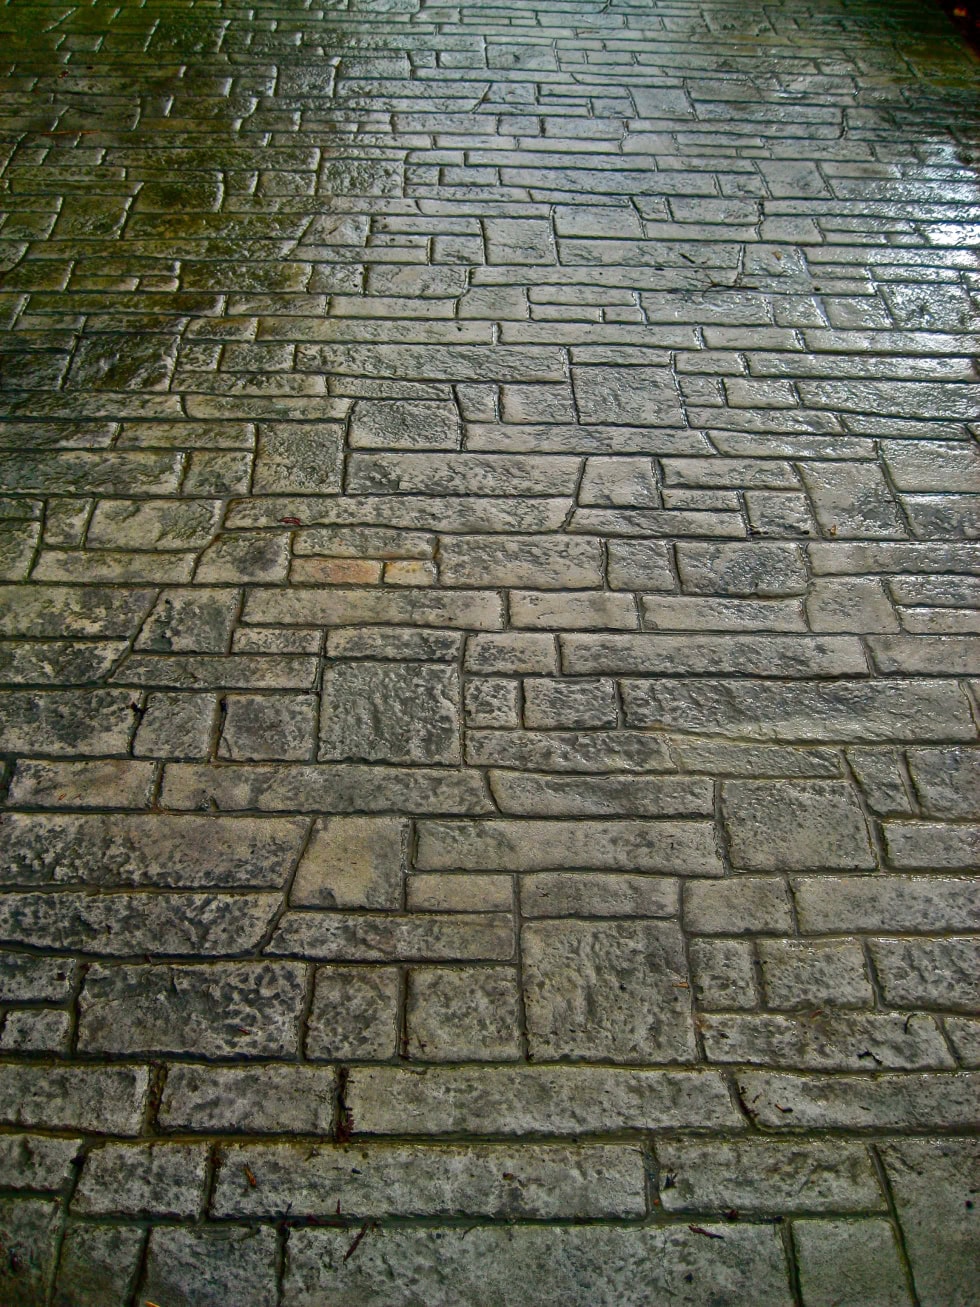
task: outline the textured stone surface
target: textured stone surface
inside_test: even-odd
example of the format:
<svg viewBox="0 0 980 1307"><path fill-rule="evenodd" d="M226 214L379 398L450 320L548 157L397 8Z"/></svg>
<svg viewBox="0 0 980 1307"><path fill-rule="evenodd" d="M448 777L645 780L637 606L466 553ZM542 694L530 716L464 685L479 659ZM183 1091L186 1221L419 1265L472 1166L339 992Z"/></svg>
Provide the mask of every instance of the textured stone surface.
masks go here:
<svg viewBox="0 0 980 1307"><path fill-rule="evenodd" d="M0 829L6 883L21 886L79 882L86 885L115 886L278 888L285 882L301 847L307 825L303 819L228 819L215 816L134 816L7 814Z"/></svg>
<svg viewBox="0 0 980 1307"><path fill-rule="evenodd" d="M922 1140L908 1139L882 1145L882 1158L894 1195L897 1210L914 1269L916 1286L921 1302L936 1307L945 1302L969 1299L975 1292L975 1253L977 1232L976 1187L978 1148L976 1139Z"/></svg>
<svg viewBox="0 0 980 1307"><path fill-rule="evenodd" d="M306 1055L315 1060L388 1060L396 1053L398 1041L398 1004L399 976L394 968L377 968L328 966L317 968L313 1003L310 1012L306 1043Z"/></svg>
<svg viewBox="0 0 980 1307"><path fill-rule="evenodd" d="M708 1071L642 1071L623 1068L557 1067L523 1067L501 1069L461 1068L415 1071L387 1067L352 1071L347 1098L355 1130L366 1135L401 1134L580 1135L598 1131L721 1127L736 1131L744 1125L719 1074ZM603 1102L602 1119L596 1119L593 1109L597 1097Z"/></svg>
<svg viewBox="0 0 980 1307"><path fill-rule="evenodd" d="M80 1002L80 1046L92 1052L127 1053L157 1050L217 1056L294 1056L298 1037L298 1001L303 991L303 967L290 963L256 962L177 966L93 966L88 972Z"/></svg>
<svg viewBox="0 0 980 1307"><path fill-rule="evenodd" d="M45 1125L49 1128L70 1130L83 1128L88 1132L133 1136L139 1132L149 1091L149 1075L145 1066L56 1068L33 1065L3 1064L0 1068L0 1118L5 1124L21 1126Z"/></svg>
<svg viewBox="0 0 980 1307"><path fill-rule="evenodd" d="M0 9L4 147L0 159L0 1301L18 1307L632 1304L968 1307L973 1194L963 1176L978 1100L980 526L976 126L976 62L939 6L908 0L825 0L819 7L719 0L351 0L251 7L224 0L74 6L24 0Z"/></svg>
<svg viewBox="0 0 980 1307"><path fill-rule="evenodd" d="M516 973L508 968L458 969L416 968L409 974L406 1007L407 1048L409 1056L422 1061L492 1061L516 1059L520 1054L518 988Z"/></svg>
<svg viewBox="0 0 980 1307"><path fill-rule="evenodd" d="M868 868L875 865L864 819L851 787L830 782L739 782L725 785L723 804L733 863L740 868L757 871Z"/></svg>
<svg viewBox="0 0 980 1307"><path fill-rule="evenodd" d="M337 1200L345 1214L357 1218L405 1214L412 1216L554 1217L560 1214L583 1218L639 1216L645 1209L643 1156L639 1148L623 1146L530 1145L517 1150L506 1144L469 1146L401 1144L317 1148L306 1145L234 1145L222 1153L212 1210L219 1218L283 1215L295 1207L314 1215L335 1215Z"/></svg>
<svg viewBox="0 0 980 1307"><path fill-rule="evenodd" d="M101 1215L134 1213L176 1217L195 1217L199 1212L203 1203L206 1157L206 1149L201 1145L129 1143L122 1145L108 1144L87 1155L79 1184L72 1200L72 1212L83 1215Z"/></svg>
<svg viewBox="0 0 980 1307"><path fill-rule="evenodd" d="M433 1307L449 1307L463 1296L491 1307L504 1307L533 1284L542 1307L555 1307L568 1302L637 1307L652 1293L699 1295L701 1301L749 1307L761 1299L778 1307L791 1303L777 1235L770 1227L747 1225L739 1228L708 1226L716 1240L683 1227L651 1230L611 1226L478 1228L466 1235L459 1231L387 1230L366 1236L356 1256L344 1260L352 1239L350 1232L302 1231L290 1243L284 1302L290 1307L313 1307L332 1292L354 1307L383 1301L393 1307L409 1307L422 1300Z"/></svg>
<svg viewBox="0 0 980 1307"><path fill-rule="evenodd" d="M459 728L459 682L456 670L437 664L337 663L325 675L321 759L380 761L402 763L458 763L460 759Z"/></svg>
<svg viewBox="0 0 980 1307"><path fill-rule="evenodd" d="M53 1301L56 1307L127 1307L138 1272L145 1238L142 1228L129 1226L94 1226L90 1223L72 1222L67 1226L59 1260L57 1279Z"/></svg>
<svg viewBox="0 0 980 1307"><path fill-rule="evenodd" d="M593 923L564 921L530 923L521 931L530 1056L538 1060L591 1057L626 1063L693 1061L694 1044L682 938L676 926L665 923Z"/></svg>
<svg viewBox="0 0 980 1307"><path fill-rule="evenodd" d="M44 1199L26 1198L19 1201L5 1197L0 1203L0 1234L3 1242L4 1256L0 1268L0 1287L6 1300L14 1307L28 1307L44 1300L55 1260L59 1213L58 1203Z"/></svg>
<svg viewBox="0 0 980 1307"><path fill-rule="evenodd" d="M147 1256L145 1278L141 1292L154 1302L176 1302L192 1307L208 1307L216 1301L237 1299L254 1303L256 1307L273 1307L276 1301L275 1232L269 1227L227 1227L200 1228L158 1227L151 1232Z"/></svg>
<svg viewBox="0 0 980 1307"><path fill-rule="evenodd" d="M333 817L316 822L309 844L304 851L290 892L290 902L295 906L313 906L347 908L395 908L400 905L408 823L394 818Z"/></svg>
<svg viewBox="0 0 980 1307"><path fill-rule="evenodd" d="M792 1143L746 1140L732 1143L670 1142L657 1145L661 1199L665 1210L675 1212L700 1212L712 1210L764 1211L776 1208L782 1211L842 1211L881 1208L885 1205L866 1146L846 1143Z"/></svg>
<svg viewBox="0 0 980 1307"><path fill-rule="evenodd" d="M793 1238L804 1301L817 1307L855 1307L871 1301L884 1307L906 1307L913 1302L893 1229L886 1220L872 1219L855 1222L832 1220L796 1221L793 1225Z"/></svg>
<svg viewBox="0 0 980 1307"><path fill-rule="evenodd" d="M16 1188L20 1187L43 1191L60 1189L70 1175L72 1163L78 1151L81 1141L77 1139L64 1139L25 1134L8 1134L0 1138L0 1181L5 1187Z"/></svg>

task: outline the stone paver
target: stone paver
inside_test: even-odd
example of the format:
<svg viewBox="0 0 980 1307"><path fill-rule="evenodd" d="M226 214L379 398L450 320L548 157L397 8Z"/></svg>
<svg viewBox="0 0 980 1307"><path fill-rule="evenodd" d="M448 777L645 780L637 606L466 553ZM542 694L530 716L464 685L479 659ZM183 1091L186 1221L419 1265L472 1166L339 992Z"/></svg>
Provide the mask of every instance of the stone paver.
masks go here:
<svg viewBox="0 0 980 1307"><path fill-rule="evenodd" d="M980 413L980 182L971 167L980 66L938 8L918 0L360 0L59 5L28 0L0 6L0 1298L13 1307L439 1307L647 1307L972 1307L978 1297L975 1127L980 1103L977 957Z"/></svg>

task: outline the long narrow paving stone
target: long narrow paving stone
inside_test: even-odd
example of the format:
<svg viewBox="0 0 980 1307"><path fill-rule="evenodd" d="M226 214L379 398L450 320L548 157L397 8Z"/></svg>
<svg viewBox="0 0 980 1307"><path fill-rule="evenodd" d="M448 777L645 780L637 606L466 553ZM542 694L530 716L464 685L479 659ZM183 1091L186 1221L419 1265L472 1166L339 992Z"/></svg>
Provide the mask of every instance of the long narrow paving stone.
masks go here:
<svg viewBox="0 0 980 1307"><path fill-rule="evenodd" d="M977 1219L980 621L980 305L977 59L934 0L277 0L67 4L0 2L0 1303L14 1307L660 1307L978 1307Z"/></svg>

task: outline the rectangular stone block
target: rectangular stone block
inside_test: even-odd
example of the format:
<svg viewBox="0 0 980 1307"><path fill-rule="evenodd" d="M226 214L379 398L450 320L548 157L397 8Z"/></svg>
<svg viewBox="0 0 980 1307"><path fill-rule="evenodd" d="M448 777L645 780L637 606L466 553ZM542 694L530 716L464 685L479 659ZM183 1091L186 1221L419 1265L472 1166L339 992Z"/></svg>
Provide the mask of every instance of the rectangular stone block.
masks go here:
<svg viewBox="0 0 980 1307"><path fill-rule="evenodd" d="M579 680L534 678L524 680L524 721L528 727L547 729L605 727L616 727L618 720L618 706L615 684L611 679Z"/></svg>
<svg viewBox="0 0 980 1307"><path fill-rule="evenodd" d="M980 940L975 936L953 936L940 939L871 939L869 946L886 1004L893 1007L975 1013L980 1005Z"/></svg>
<svg viewBox="0 0 980 1307"><path fill-rule="evenodd" d="M875 863L865 819L853 789L847 783L796 780L792 781L730 781L722 786L722 809L734 867L755 871L872 869Z"/></svg>
<svg viewBox="0 0 980 1307"><path fill-rule="evenodd" d="M503 820L480 822L419 822L416 866L421 870L533 871L559 868L658 872L693 875L721 875L723 866L716 848L713 823L701 821L586 820L573 823L547 820Z"/></svg>
<svg viewBox="0 0 980 1307"><path fill-rule="evenodd" d="M707 1057L715 1062L760 1064L784 1068L840 1070L902 1069L914 1070L951 1068L954 1064L935 1020L923 1014L861 1013L829 1014L819 1010L806 1015L748 1014L703 1015L699 1020Z"/></svg>
<svg viewBox="0 0 980 1307"><path fill-rule="evenodd" d="M554 264L558 261L551 221L541 219L516 219L495 218L485 221L487 259L490 264L521 265ZM512 53L509 48L497 52L507 57L494 59L494 50L490 49L491 66L512 67ZM540 51L547 56L548 67L552 66L550 52Z"/></svg>
<svg viewBox="0 0 980 1307"><path fill-rule="evenodd" d="M641 604L645 626L655 631L744 631L805 633L806 625L799 600L722 598L687 596L649 595L643 597Z"/></svg>
<svg viewBox="0 0 980 1307"><path fill-rule="evenodd" d="M3 1231L5 1254L0 1270L0 1296L11 1304L33 1304L44 1300L54 1270L60 1221L60 1206L57 1202L44 1199L7 1198L0 1199L0 1227Z"/></svg>
<svg viewBox="0 0 980 1307"><path fill-rule="evenodd" d="M224 716L217 752L219 757L237 761L276 760L285 761L310 760L314 752L316 697L308 694L230 694L223 697Z"/></svg>
<svg viewBox="0 0 980 1307"><path fill-rule="evenodd" d="M317 766L293 764L234 766L169 763L164 772L163 805L177 809L219 808L226 811L236 810L327 812L402 811L411 814L485 814L493 811L483 777L477 772L446 768L370 766L337 764Z"/></svg>
<svg viewBox="0 0 980 1307"><path fill-rule="evenodd" d="M510 616L512 625L517 627L562 630L593 629L634 630L639 626L634 596L601 590L551 592L552 591L512 591L510 595Z"/></svg>
<svg viewBox="0 0 980 1307"><path fill-rule="evenodd" d="M841 1140L793 1143L765 1140L707 1141L687 1139L660 1142L656 1147L661 1203L668 1212L704 1212L735 1209L740 1213L883 1210L886 1204L865 1145Z"/></svg>
<svg viewBox="0 0 980 1307"><path fill-rule="evenodd" d="M913 783L927 814L936 817L980 819L980 749L963 747L951 747L939 749L909 749L907 756Z"/></svg>
<svg viewBox="0 0 980 1307"><path fill-rule="evenodd" d="M683 890L683 918L685 929L698 935L781 934L790 933L793 929L792 907L785 881L777 877L736 876L710 882L694 882L685 884Z"/></svg>
<svg viewBox="0 0 980 1307"><path fill-rule="evenodd" d="M125 641L12 641L0 640L0 675L7 686L29 685L41 682L63 686L80 685L103 680L115 664L128 651Z"/></svg>
<svg viewBox="0 0 980 1307"><path fill-rule="evenodd" d="M512 956L514 948L512 921L509 915L492 913L380 915L299 911L286 913L281 919L267 949L270 954L330 961L459 960L506 960Z"/></svg>
<svg viewBox="0 0 980 1307"><path fill-rule="evenodd" d="M139 1143L109 1143L87 1153L81 1176L72 1199L72 1213L99 1216L116 1214L130 1216L196 1217L202 1209L205 1195L205 1172L208 1150L205 1144Z"/></svg>
<svg viewBox="0 0 980 1307"><path fill-rule="evenodd" d="M393 494L507 496L571 496L575 491L581 462L577 458L512 454L502 455L462 452L412 453L351 454L348 460L346 489L351 494Z"/></svg>
<svg viewBox="0 0 980 1307"><path fill-rule="evenodd" d="M793 1222L792 1231L801 1285L806 1301L817 1307L826 1307L846 1299L846 1295L856 1295L857 1299L874 1300L882 1307L911 1307L912 1301L893 1227L886 1219L847 1220L813 1219Z"/></svg>
<svg viewBox="0 0 980 1307"><path fill-rule="evenodd" d="M134 654L128 657L112 677L113 683L134 686L149 686L178 689L312 689L317 675L317 660L312 657L286 655L272 656L247 654L167 656Z"/></svg>
<svg viewBox="0 0 980 1307"><path fill-rule="evenodd" d="M69 998L74 972L74 963L69 959L46 958L17 952L0 951L0 1002L8 1003L25 1002L63 1002Z"/></svg>
<svg viewBox="0 0 980 1307"><path fill-rule="evenodd" d="M389 1307L414 1307L420 1288L427 1307L454 1307L462 1301L499 1306L521 1299L533 1284L536 1307L563 1307L582 1300L596 1307L620 1307L634 1301L638 1284L644 1292L664 1298L684 1279L727 1307L756 1307L761 1300L774 1307L788 1307L791 1302L779 1233L768 1225L715 1226L709 1222L710 1239L681 1225L658 1228L609 1225L482 1227L469 1231L412 1229L386 1230L382 1237L365 1236L357 1255L344 1260L353 1238L349 1230L297 1230L290 1239L282 1307L315 1307L333 1297L352 1307L368 1307L382 1301Z"/></svg>
<svg viewBox="0 0 980 1307"><path fill-rule="evenodd" d="M308 1021L305 1053L307 1057L317 1060L387 1061L399 1052L399 1004L402 986L401 973L397 967L379 967L323 966L316 969L315 991Z"/></svg>
<svg viewBox="0 0 980 1307"><path fill-rule="evenodd" d="M684 591L691 594L745 596L777 596L803 593L806 588L807 577L799 547L791 544L760 542L714 544L680 542L676 551L678 569Z"/></svg>
<svg viewBox="0 0 980 1307"><path fill-rule="evenodd" d="M782 1131L819 1129L878 1130L937 1130L971 1128L975 1122L977 1093L980 1089L980 1072L823 1075L746 1070L735 1073L739 1092L750 1116L764 1128Z"/></svg>
<svg viewBox="0 0 980 1307"><path fill-rule="evenodd" d="M460 632L385 626L381 627L342 627L329 630L327 636L327 655L332 658L361 658L384 659L398 658L403 661L438 661L453 662L459 659L464 637Z"/></svg>
<svg viewBox="0 0 980 1307"><path fill-rule="evenodd" d="M597 873L538 873L521 877L521 911L528 918L547 917L674 917L679 913L679 881L653 876Z"/></svg>
<svg viewBox="0 0 980 1307"><path fill-rule="evenodd" d="M132 964L91 966L80 997L79 1048L84 1052L122 1054L165 1052L210 1057L295 1057L298 1051L299 1026L305 991L305 966L288 962L264 961L161 966Z"/></svg>
<svg viewBox="0 0 980 1307"><path fill-rule="evenodd" d="M162 1130L175 1132L329 1135L334 1128L336 1072L333 1068L315 1068L293 1065L269 1065L234 1068L176 1063L169 1068L157 1115Z"/></svg>
<svg viewBox="0 0 980 1307"><path fill-rule="evenodd" d="M309 824L304 818L229 818L216 815L133 815L9 813L0 827L0 849L4 858L0 878L10 885L83 884L89 885L188 888L235 888L274 889L284 885L295 863Z"/></svg>
<svg viewBox="0 0 980 1307"><path fill-rule="evenodd" d="M359 589L330 588L316 589L256 589L247 595L243 619L246 623L330 627L380 624L459 628L477 630L499 630L503 624L501 600L497 592L482 590L450 593Z"/></svg>
<svg viewBox="0 0 980 1307"><path fill-rule="evenodd" d="M683 427L684 420L675 383L668 368L604 366L600 368L578 367L572 371L574 392L581 420L585 424L606 424L663 427Z"/></svg>
<svg viewBox="0 0 980 1307"><path fill-rule="evenodd" d="M760 1006L760 996L756 973L754 948L750 940L741 939L697 937L690 940L688 945L693 988L700 1010L709 1011L751 1009Z"/></svg>
<svg viewBox="0 0 980 1307"><path fill-rule="evenodd" d="M59 1190L72 1174L74 1160L83 1143L78 1137L69 1139L19 1133L0 1136L0 1182L5 1188L50 1191Z"/></svg>
<svg viewBox="0 0 980 1307"><path fill-rule="evenodd" d="M28 1064L0 1063L0 1120L9 1125L66 1130L80 1130L95 1134L137 1135L140 1131L150 1085L148 1068L140 1066L113 1067L93 1066L54 1067Z"/></svg>
<svg viewBox="0 0 980 1307"><path fill-rule="evenodd" d="M231 1146L222 1151L212 1209L219 1218L266 1217L293 1210L311 1215L334 1216L338 1200L345 1216L364 1219L396 1214L428 1217L557 1218L637 1217L644 1214L646 1207L643 1155L637 1147L609 1145L579 1146L530 1144L517 1149L505 1144L466 1145L371 1144L354 1147L252 1144ZM253 1186L246 1172L256 1177Z"/></svg>
<svg viewBox="0 0 980 1307"><path fill-rule="evenodd" d="M793 939L759 939L758 952L766 999L765 1006L774 1009L837 1007L873 1008L876 998L869 978L861 944L855 940L806 941Z"/></svg>
<svg viewBox="0 0 980 1307"><path fill-rule="evenodd" d="M0 585L0 633L8 637L61 638L130 637L139 629L155 597L153 589L79 587L71 586L38 586Z"/></svg>
<svg viewBox="0 0 980 1307"><path fill-rule="evenodd" d="M59 1260L54 1303L70 1303L74 1307L128 1307L143 1251L144 1231L137 1226L99 1226L83 1221L68 1221Z"/></svg>
<svg viewBox="0 0 980 1307"><path fill-rule="evenodd" d="M608 635L561 634L562 670L571 675L587 674L679 676L697 674L712 676L743 674L759 677L831 677L867 674L867 661L859 639L847 636L814 637L786 634L758 635L734 634L652 634Z"/></svg>
<svg viewBox="0 0 980 1307"><path fill-rule="evenodd" d="M567 589L597 587L602 585L602 558L599 541L567 536L548 537L516 536L501 537L447 536L442 539L439 554L439 570L442 583L453 587L496 586L534 587L541 589Z"/></svg>
<svg viewBox="0 0 980 1307"><path fill-rule="evenodd" d="M133 745L133 752L136 757L149 758L181 757L186 758L203 758L209 753L217 707L217 696L209 693L157 692L147 696Z"/></svg>
<svg viewBox="0 0 980 1307"><path fill-rule="evenodd" d="M612 540L608 544L608 578L610 586L616 590L671 592L678 588L672 565L672 552L665 541L643 539L629 542Z"/></svg>
<svg viewBox="0 0 980 1307"><path fill-rule="evenodd" d="M0 940L17 945L104 956L150 955L228 955L256 949L282 900L279 894L139 893L70 892L63 890L55 894L40 892L10 892L0 895Z"/></svg>
<svg viewBox="0 0 980 1307"><path fill-rule="evenodd" d="M288 422L262 424L259 429L258 449L255 461L252 489L254 494L307 493L339 493L342 488L342 455L345 427L340 423L308 423Z"/></svg>
<svg viewBox="0 0 980 1307"><path fill-rule="evenodd" d="M471 765L592 774L607 772L668 772L676 769L665 739L650 732L619 730L516 730L468 730L466 734L466 759Z"/></svg>
<svg viewBox="0 0 980 1307"><path fill-rule="evenodd" d="M408 839L408 823L395 818L335 817L318 820L302 857L290 893L290 905L346 908L396 908L400 906Z"/></svg>
<svg viewBox="0 0 980 1307"><path fill-rule="evenodd" d="M411 969L406 978L406 1049L408 1058L422 1062L517 1061L521 1056L521 1020L516 966L455 968L419 966Z"/></svg>
<svg viewBox="0 0 980 1307"><path fill-rule="evenodd" d="M473 635L466 640L465 667L467 671L487 675L507 674L552 675L557 672L557 645L553 635L506 632L501 634Z"/></svg>
<svg viewBox="0 0 980 1307"><path fill-rule="evenodd" d="M428 1068L419 1071L394 1067L354 1068L351 1072L346 1099L356 1135L481 1135L505 1137L602 1135L614 1131L744 1129L744 1118L734 1109L724 1079L715 1070L640 1070L567 1065L554 1067Z"/></svg>
<svg viewBox="0 0 980 1307"><path fill-rule="evenodd" d="M980 886L975 878L932 875L916 876L885 874L873 876L837 877L794 877L791 884L801 930L806 934L831 934L859 932L880 933L891 931L909 934L980 929Z"/></svg>
<svg viewBox="0 0 980 1307"><path fill-rule="evenodd" d="M120 809L139 809L149 805L156 777L156 768L153 763L107 759L81 762L47 762L18 760L7 796L11 804L42 808L74 807Z"/></svg>
<svg viewBox="0 0 980 1307"><path fill-rule="evenodd" d="M0 730L6 751L12 753L34 753L42 741L44 753L55 755L97 755L125 753L135 724L130 695L122 690L9 691L0 695Z"/></svg>
<svg viewBox="0 0 980 1307"><path fill-rule="evenodd" d="M653 778L625 775L583 779L525 772L491 771L489 786L502 813L522 816L545 817L576 816L635 816L639 817L712 816L714 808L713 786L710 780L699 778Z"/></svg>
<svg viewBox="0 0 980 1307"><path fill-rule="evenodd" d="M408 878L406 889L407 908L413 912L438 911L511 911L513 906L513 878L507 875L482 875L471 873L454 874L438 873L415 873Z"/></svg>
<svg viewBox="0 0 980 1307"><path fill-rule="evenodd" d="M172 499L146 500L105 499L97 501L86 535L86 544L91 549L186 551L202 548L210 543L218 528L221 506L219 501L199 499L181 501Z"/></svg>
<svg viewBox="0 0 980 1307"><path fill-rule="evenodd" d="M165 1307L167 1303L184 1302L190 1307L206 1307L219 1302L248 1302L251 1307L277 1307L276 1270L277 1243L276 1232L271 1226L181 1227L157 1226L151 1230L140 1294Z"/></svg>
<svg viewBox="0 0 980 1307"><path fill-rule="evenodd" d="M459 418L455 404L450 401L410 400L379 400L363 399L358 401L353 410L350 429L350 443L353 448L424 449L456 449L460 445Z"/></svg>
<svg viewBox="0 0 980 1307"><path fill-rule="evenodd" d="M977 1168L980 1163L980 1148L976 1139L899 1139L883 1145L881 1154L914 1270L916 1289L922 1303L938 1306L946 1302L968 1301L976 1292L975 1275L976 1219L975 1202Z"/></svg>
<svg viewBox="0 0 980 1307"><path fill-rule="evenodd" d="M968 740L975 736L965 700L954 683L927 679L862 682L842 681L801 681L794 684L776 681L676 680L625 681L622 686L628 725L699 733L710 723L712 734L745 739L808 742L931 741Z"/></svg>
<svg viewBox="0 0 980 1307"><path fill-rule="evenodd" d="M899 870L974 871L980 864L980 823L966 824L915 822L889 822L884 825L885 841L888 861Z"/></svg>

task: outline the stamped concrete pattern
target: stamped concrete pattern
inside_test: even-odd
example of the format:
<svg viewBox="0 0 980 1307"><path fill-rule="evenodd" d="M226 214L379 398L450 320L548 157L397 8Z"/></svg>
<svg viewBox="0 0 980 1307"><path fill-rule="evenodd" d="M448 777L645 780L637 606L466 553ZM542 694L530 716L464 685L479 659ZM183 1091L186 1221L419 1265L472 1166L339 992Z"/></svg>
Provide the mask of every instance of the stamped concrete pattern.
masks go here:
<svg viewBox="0 0 980 1307"><path fill-rule="evenodd" d="M10 0L0 7L0 340L0 876L0 1301L13 1307L549 1307L967 1307L977 1303L978 865L978 387L980 183L970 165L980 67L938 9L918 0L93 0Z"/></svg>

